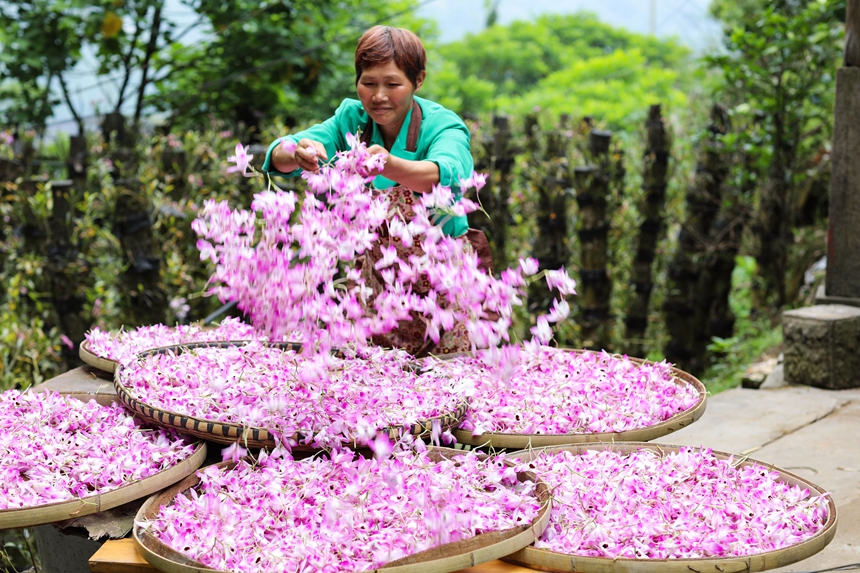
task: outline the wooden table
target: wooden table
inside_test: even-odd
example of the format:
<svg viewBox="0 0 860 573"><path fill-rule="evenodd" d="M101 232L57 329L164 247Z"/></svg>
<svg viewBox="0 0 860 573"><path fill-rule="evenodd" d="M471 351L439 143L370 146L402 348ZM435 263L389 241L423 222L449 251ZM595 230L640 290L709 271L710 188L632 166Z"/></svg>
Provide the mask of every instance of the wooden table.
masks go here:
<svg viewBox="0 0 860 573"><path fill-rule="evenodd" d="M128 538L117 540L109 540L90 558L89 565L92 573L141 573L146 572L151 573L159 571L148 564L138 552L133 540ZM534 573L535 570L495 560L478 566L462 570L460 573Z"/></svg>

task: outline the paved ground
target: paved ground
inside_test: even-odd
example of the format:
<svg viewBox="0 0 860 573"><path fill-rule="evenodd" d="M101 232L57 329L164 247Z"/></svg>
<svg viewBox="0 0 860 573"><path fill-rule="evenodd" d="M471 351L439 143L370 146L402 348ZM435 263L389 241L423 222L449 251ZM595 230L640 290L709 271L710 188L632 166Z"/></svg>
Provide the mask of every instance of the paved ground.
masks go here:
<svg viewBox="0 0 860 573"><path fill-rule="evenodd" d="M719 451L741 454L766 462L805 478L831 493L837 506L838 521L836 537L823 551L794 565L774 570L778 572L812 571L860 562L860 389L831 391L801 386L789 386L770 380L759 390L737 388L709 397L706 410L701 419L690 426L656 441L668 444L706 446Z"/></svg>

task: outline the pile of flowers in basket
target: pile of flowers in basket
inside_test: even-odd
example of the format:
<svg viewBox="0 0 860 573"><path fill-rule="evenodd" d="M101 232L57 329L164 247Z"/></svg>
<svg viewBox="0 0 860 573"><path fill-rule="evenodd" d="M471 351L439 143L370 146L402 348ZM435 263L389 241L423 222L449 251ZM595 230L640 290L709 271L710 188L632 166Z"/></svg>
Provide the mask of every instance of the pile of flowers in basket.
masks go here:
<svg viewBox="0 0 860 573"><path fill-rule="evenodd" d="M145 350L166 346L208 341L247 340L255 337L255 328L233 317L227 317L216 327L207 328L196 324L171 327L161 324L139 327L133 330L115 332L105 331L95 327L85 335L88 350L98 357L121 363L134 359L137 354Z"/></svg>
<svg viewBox="0 0 860 573"><path fill-rule="evenodd" d="M811 538L823 529L828 519L827 495L811 496L809 490L780 481L778 473L758 464L719 458L709 449L682 448L666 455L648 448L634 452L592 451L579 455L566 451L541 453L531 461L520 465L518 469L533 471L552 489L554 501L549 525L534 547L560 553L594 557L646 559L713 558L750 555L786 548Z"/></svg>
<svg viewBox="0 0 860 573"><path fill-rule="evenodd" d="M477 435L487 432L530 434L615 433L655 425L693 407L700 400L699 391L692 385L678 382L669 363L640 363L605 353L578 353L545 346L534 346L523 349L517 360L502 366L493 364L477 356L465 356L436 361L434 369L451 377L467 377L475 381L475 392L470 398L470 406L460 427ZM502 374L502 368L511 368L507 377Z"/></svg>
<svg viewBox="0 0 860 573"><path fill-rule="evenodd" d="M10 390L0 394L0 510L26 508L103 494L128 484L154 475L188 458L194 452L195 444L169 430L143 428L119 403L104 407L94 401L84 402L54 393Z"/></svg>
<svg viewBox="0 0 860 573"><path fill-rule="evenodd" d="M471 380L467 377L444 377L433 370L419 370L406 352L371 347L352 353L306 355L295 350L272 347L257 340L243 345L220 348L197 348L183 352L148 355L126 365L119 371L118 382L134 396L148 405L169 412L221 422L264 428L288 441L296 434L304 435L305 444L327 446L372 440L382 428L407 426L456 412L470 390Z"/></svg>
<svg viewBox="0 0 860 573"><path fill-rule="evenodd" d="M162 506L156 517L138 524L143 530L186 557L217 570L242 572L275 571L367 571L422 551L482 534L531 525L541 507L534 480L518 480L515 469L497 459L482 459L476 455L456 455L448 459L431 458L427 452L404 451L365 460L345 449L330 456L296 461L277 449L271 456L263 452L255 462L241 460L234 466L209 467L199 472L200 483L186 495L176 495L172 504Z"/></svg>

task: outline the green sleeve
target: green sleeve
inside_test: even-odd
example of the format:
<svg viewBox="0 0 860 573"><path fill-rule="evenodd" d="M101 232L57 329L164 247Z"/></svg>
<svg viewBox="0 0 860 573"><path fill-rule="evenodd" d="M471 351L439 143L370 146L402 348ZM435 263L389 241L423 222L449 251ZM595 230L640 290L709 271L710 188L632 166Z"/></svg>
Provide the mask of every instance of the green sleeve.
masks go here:
<svg viewBox="0 0 860 573"><path fill-rule="evenodd" d="M301 168L289 173L283 173L274 168L271 163L271 155L276 146L280 144L282 140L290 140L296 142L302 139L307 138L322 143L330 160L334 158L337 151L346 149L345 132L341 126L346 123L346 109L347 103L345 100L330 118L305 130L277 139L269 145L262 168L263 172L288 176L295 176L301 173Z"/></svg>
<svg viewBox="0 0 860 573"><path fill-rule="evenodd" d="M474 169L473 161L470 149L470 132L455 115L450 121L446 121L431 142L425 159L432 161L438 165L440 173L440 184L451 188L459 196L459 180L470 177Z"/></svg>

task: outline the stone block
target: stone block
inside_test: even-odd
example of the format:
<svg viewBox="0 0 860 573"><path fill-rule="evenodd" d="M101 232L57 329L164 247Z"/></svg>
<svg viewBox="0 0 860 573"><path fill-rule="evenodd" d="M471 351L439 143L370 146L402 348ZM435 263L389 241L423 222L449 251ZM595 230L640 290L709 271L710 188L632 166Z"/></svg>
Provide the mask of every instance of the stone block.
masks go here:
<svg viewBox="0 0 860 573"><path fill-rule="evenodd" d="M801 384L828 389L843 389L860 387L860 308L846 305L818 305L783 312L784 363L784 378L788 384Z"/></svg>

